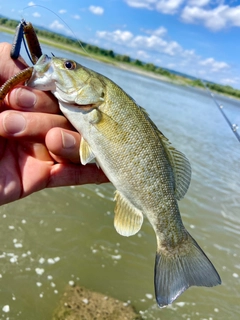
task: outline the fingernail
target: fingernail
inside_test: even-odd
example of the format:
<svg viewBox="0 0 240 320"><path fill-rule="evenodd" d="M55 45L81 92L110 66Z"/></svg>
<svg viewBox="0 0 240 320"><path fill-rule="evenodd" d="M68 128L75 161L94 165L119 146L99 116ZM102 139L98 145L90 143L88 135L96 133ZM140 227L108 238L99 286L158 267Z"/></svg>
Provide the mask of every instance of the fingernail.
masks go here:
<svg viewBox="0 0 240 320"><path fill-rule="evenodd" d="M14 112L10 112L4 117L3 121L3 125L5 132L7 132L9 134L16 134L22 132L26 127L26 122L25 118L21 114Z"/></svg>
<svg viewBox="0 0 240 320"><path fill-rule="evenodd" d="M37 100L36 95L31 91L27 89L23 88L19 88L14 90L16 91L14 92L17 105L22 108L30 108L34 107L35 104Z"/></svg>
<svg viewBox="0 0 240 320"><path fill-rule="evenodd" d="M75 146L76 142L75 137L70 134L64 131L61 131L62 136L62 140L63 148L71 148Z"/></svg>

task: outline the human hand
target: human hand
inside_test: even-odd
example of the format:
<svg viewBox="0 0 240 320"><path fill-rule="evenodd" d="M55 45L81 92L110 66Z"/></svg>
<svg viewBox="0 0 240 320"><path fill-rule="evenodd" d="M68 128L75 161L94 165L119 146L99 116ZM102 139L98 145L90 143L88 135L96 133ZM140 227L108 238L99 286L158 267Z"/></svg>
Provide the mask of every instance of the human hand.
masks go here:
<svg viewBox="0 0 240 320"><path fill-rule="evenodd" d="M62 186L77 185L88 183L101 183L109 181L101 170L94 164L83 166L80 163L79 156L80 136L66 119L60 113L57 101L51 94L20 86L17 86L5 99L0 108L0 205L25 197L30 194L45 188ZM26 67L25 63L21 58L15 61L10 58L10 52L11 46L5 42L0 45L0 85L2 85L6 80Z"/></svg>

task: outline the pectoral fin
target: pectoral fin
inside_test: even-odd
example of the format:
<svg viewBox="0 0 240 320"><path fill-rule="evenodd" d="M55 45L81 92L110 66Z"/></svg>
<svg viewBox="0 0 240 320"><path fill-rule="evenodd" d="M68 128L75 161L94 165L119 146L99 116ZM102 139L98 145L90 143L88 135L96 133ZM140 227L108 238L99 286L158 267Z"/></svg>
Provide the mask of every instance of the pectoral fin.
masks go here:
<svg viewBox="0 0 240 320"><path fill-rule="evenodd" d="M130 236L136 234L140 229L143 222L143 216L142 212L133 206L120 192L116 191L115 196L116 203L115 212L114 225L116 229L117 232L121 235L126 236Z"/></svg>
<svg viewBox="0 0 240 320"><path fill-rule="evenodd" d="M95 156L91 149L89 145L84 139L82 136L80 146L80 159L82 164L85 165L95 158Z"/></svg>

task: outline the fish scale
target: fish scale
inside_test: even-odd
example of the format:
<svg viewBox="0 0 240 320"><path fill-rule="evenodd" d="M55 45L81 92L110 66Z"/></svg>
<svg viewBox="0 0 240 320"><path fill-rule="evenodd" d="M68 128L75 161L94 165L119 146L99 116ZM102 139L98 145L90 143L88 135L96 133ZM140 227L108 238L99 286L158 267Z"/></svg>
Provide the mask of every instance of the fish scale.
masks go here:
<svg viewBox="0 0 240 320"><path fill-rule="evenodd" d="M190 184L191 174L191 166L186 157L172 146L168 140L158 129L148 116L145 110L137 105L135 101L111 80L73 61L54 57L49 58L45 55L38 60L27 86L42 90L50 90L58 98L60 110L82 136L80 147L80 161L84 165L95 159L108 178L116 188L115 199L116 203L115 210L114 225L118 233L125 236L135 235L141 228L144 215L148 218L156 234L157 246L154 275L155 291L156 299L159 306L163 307L171 303L190 286L205 286L210 287L220 284L221 280L215 268L202 250L183 225L179 210L177 201L184 197Z"/></svg>

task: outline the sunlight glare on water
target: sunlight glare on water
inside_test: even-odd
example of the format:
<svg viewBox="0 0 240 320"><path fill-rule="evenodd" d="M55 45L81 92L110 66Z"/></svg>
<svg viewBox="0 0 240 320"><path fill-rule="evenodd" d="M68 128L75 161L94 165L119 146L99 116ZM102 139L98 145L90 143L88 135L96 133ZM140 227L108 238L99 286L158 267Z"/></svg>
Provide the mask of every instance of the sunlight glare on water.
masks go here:
<svg viewBox="0 0 240 320"><path fill-rule="evenodd" d="M223 285L212 288L191 288L181 295L173 305L160 310L155 303L153 283L153 274L156 244L154 232L146 219L140 232L133 237L125 238L117 234L113 226L114 188L109 184L95 186L91 185L44 190L19 201L0 207L0 319L50 319L68 284L79 284L125 301L130 301L142 315L144 319L219 319L238 319L240 312L240 221L239 206L240 182L239 178L240 166L240 145L211 99L206 93L190 88L177 86L152 79L97 62L51 48L44 47L44 52L71 58L111 78L127 91L139 104L145 108L161 131L165 134L176 148L186 154L192 164L192 179L189 191L183 200L179 202L181 213L185 226L210 258L221 275ZM222 102L233 123L240 123L240 101L224 98ZM11 41L11 37L1 34L0 41Z"/></svg>

